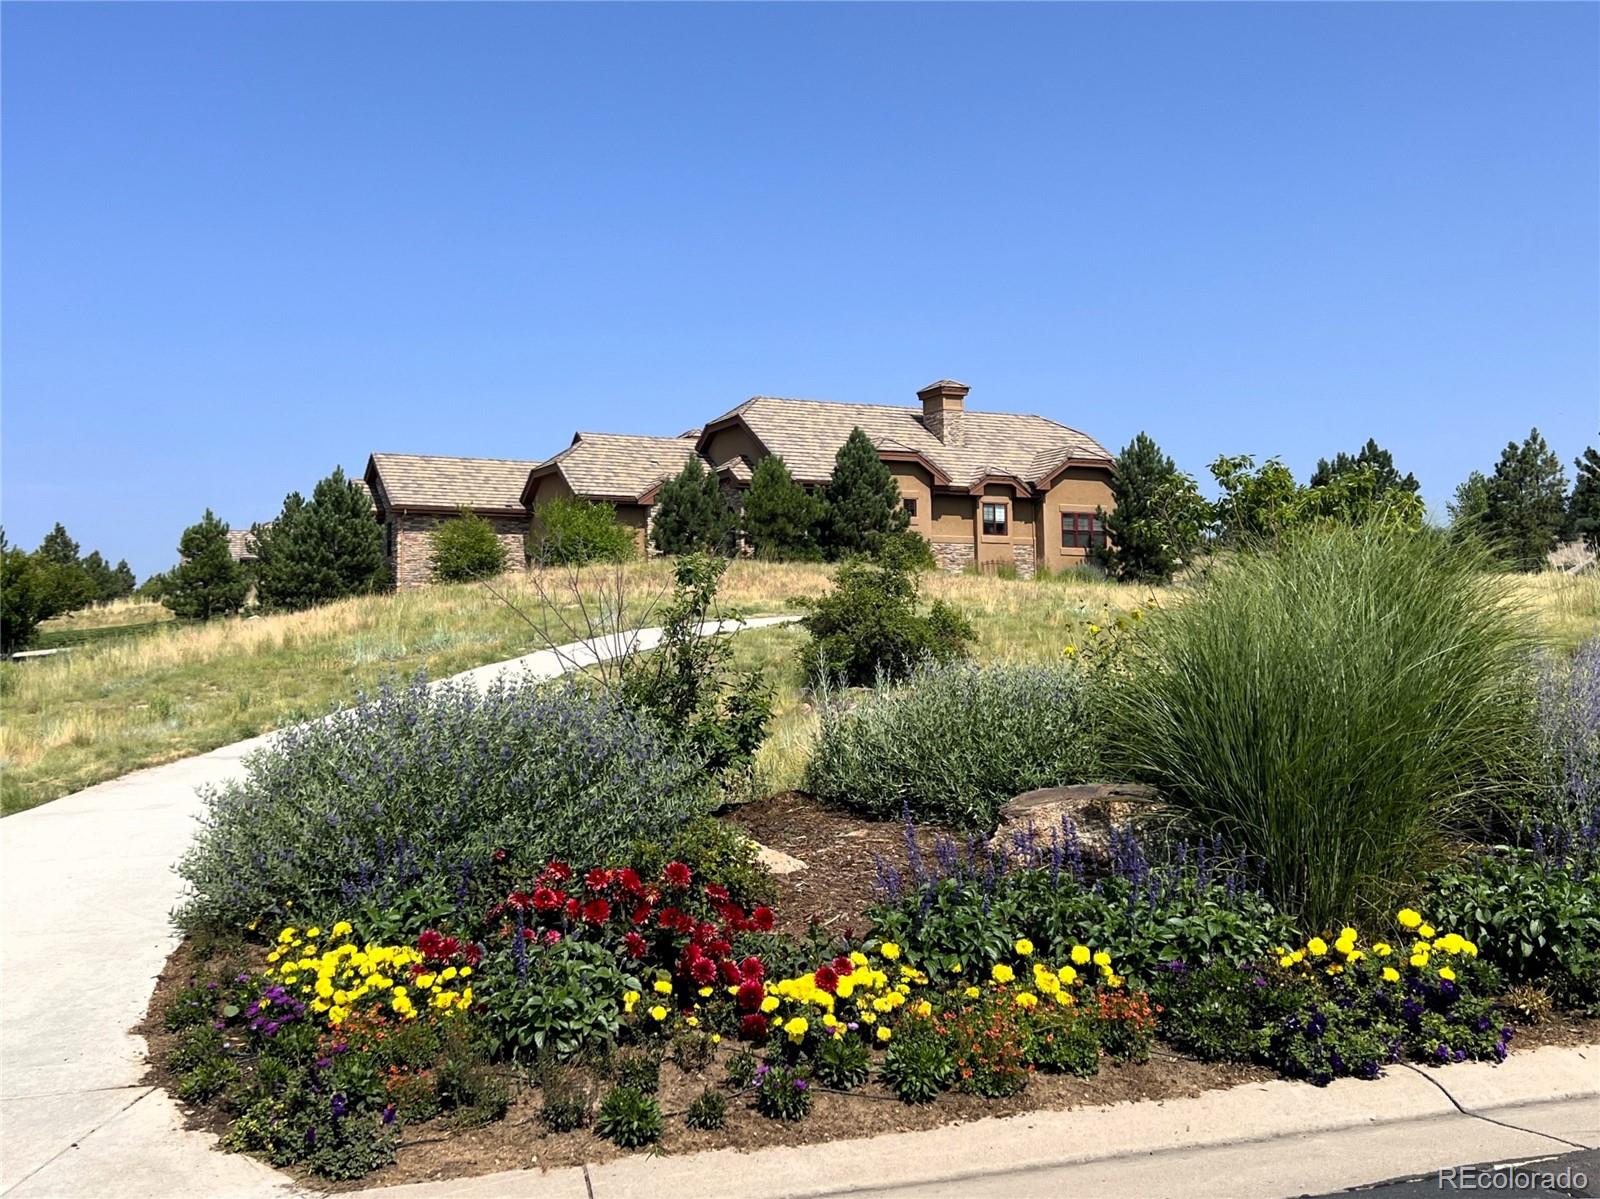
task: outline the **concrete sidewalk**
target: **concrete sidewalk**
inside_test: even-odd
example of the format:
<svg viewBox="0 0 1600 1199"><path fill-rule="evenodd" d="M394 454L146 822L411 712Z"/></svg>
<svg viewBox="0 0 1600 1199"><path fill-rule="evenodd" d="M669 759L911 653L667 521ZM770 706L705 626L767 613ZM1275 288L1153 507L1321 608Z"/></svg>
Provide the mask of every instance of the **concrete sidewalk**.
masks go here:
<svg viewBox="0 0 1600 1199"><path fill-rule="evenodd" d="M254 1196L282 1193L284 1176L248 1158L217 1153L211 1136L182 1130L181 1114L166 1096L139 1084L145 1072L143 1040L127 1031L142 1020L158 973L178 941L168 918L182 891L173 867L190 842L201 807L195 788L243 777L242 758L274 737L269 734L95 786L0 821L0 1176L4 1195L174 1195ZM501 676L554 677L578 666L616 657L631 644L646 650L660 642L661 629L646 629L598 644L580 642L455 675L481 688ZM778 615L706 626L708 632L781 624L798 618Z"/></svg>

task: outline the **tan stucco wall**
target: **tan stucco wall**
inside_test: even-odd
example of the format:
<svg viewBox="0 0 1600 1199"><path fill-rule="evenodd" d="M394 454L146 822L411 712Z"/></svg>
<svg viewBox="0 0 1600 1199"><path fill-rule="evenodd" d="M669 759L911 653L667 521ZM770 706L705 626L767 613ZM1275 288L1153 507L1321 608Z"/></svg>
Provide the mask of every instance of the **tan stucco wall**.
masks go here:
<svg viewBox="0 0 1600 1199"><path fill-rule="evenodd" d="M1095 512L1097 508L1113 509L1115 505L1110 486L1109 471L1083 467L1071 467L1064 472L1043 499L1043 514L1039 526L1038 544L1042 547L1044 564L1053 570L1084 563L1088 553L1081 549L1066 549L1061 544L1061 513L1066 512Z"/></svg>
<svg viewBox="0 0 1600 1199"><path fill-rule="evenodd" d="M932 479L926 468L912 463L888 463L889 468L896 481L903 499L916 499L917 513L912 519L909 526L911 531L931 539L933 528Z"/></svg>
<svg viewBox="0 0 1600 1199"><path fill-rule="evenodd" d="M715 466L737 457L745 457L753 465L767 455L767 451L743 425L737 424L718 430L707 441L701 454Z"/></svg>

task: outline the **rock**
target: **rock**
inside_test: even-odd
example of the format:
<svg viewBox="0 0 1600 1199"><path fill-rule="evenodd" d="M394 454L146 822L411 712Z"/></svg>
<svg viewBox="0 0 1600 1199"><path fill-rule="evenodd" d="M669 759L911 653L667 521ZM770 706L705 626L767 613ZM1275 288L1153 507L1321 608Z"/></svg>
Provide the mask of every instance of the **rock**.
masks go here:
<svg viewBox="0 0 1600 1199"><path fill-rule="evenodd" d="M807 869L806 863L789 855L763 845L756 843L757 850L756 861L773 875L786 875Z"/></svg>
<svg viewBox="0 0 1600 1199"><path fill-rule="evenodd" d="M1053 829L1059 837L1063 818L1069 818L1075 828L1082 853L1087 858L1108 858L1111 828L1132 821L1141 808L1148 807L1155 798L1153 789L1134 784L1099 783L1043 788L1021 794L1002 806L1000 823L989 843L991 850L1013 852L1026 843L1030 827L1039 852L1049 854Z"/></svg>

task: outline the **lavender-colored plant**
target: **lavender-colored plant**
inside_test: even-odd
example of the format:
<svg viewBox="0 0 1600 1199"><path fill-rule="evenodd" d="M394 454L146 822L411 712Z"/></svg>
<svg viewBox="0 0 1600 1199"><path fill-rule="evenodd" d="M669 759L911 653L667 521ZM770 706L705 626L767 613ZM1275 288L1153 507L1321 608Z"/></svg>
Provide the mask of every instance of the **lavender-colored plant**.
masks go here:
<svg viewBox="0 0 1600 1199"><path fill-rule="evenodd" d="M352 710L287 730L247 760L244 780L206 792L202 829L179 869L192 892L176 917L182 926L239 926L291 912L296 919L324 922L372 910L423 922L479 900L474 886L498 850L504 871L531 874L554 856L585 864L621 863L637 840L666 838L708 809L709 791L696 759L666 743L662 733L603 690L571 683L497 682L480 694L468 684L429 685L420 678L408 686L387 686Z"/></svg>

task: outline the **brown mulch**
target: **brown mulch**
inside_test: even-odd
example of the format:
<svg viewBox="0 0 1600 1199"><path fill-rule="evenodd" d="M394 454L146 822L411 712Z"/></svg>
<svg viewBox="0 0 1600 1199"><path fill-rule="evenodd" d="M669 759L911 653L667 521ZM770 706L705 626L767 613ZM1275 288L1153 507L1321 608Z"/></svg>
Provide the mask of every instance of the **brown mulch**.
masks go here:
<svg viewBox="0 0 1600 1199"><path fill-rule="evenodd" d="M1518 1051L1547 1046L1565 1046L1589 1044L1600 1044L1600 1018L1587 1017L1573 1013L1557 1011L1535 1023L1515 1022L1515 1034L1511 1042L1513 1050Z"/></svg>
<svg viewBox="0 0 1600 1199"><path fill-rule="evenodd" d="M909 865L905 825L898 822L873 821L842 809L829 807L804 792L790 790L742 805L727 812L724 817L763 845L805 862L807 869L776 877L778 930L799 935L814 924L830 935L863 935L870 927L864 911L878 898L875 889L880 861L905 874ZM928 854L939 835L964 844L965 836L933 824L917 825L918 845Z"/></svg>

